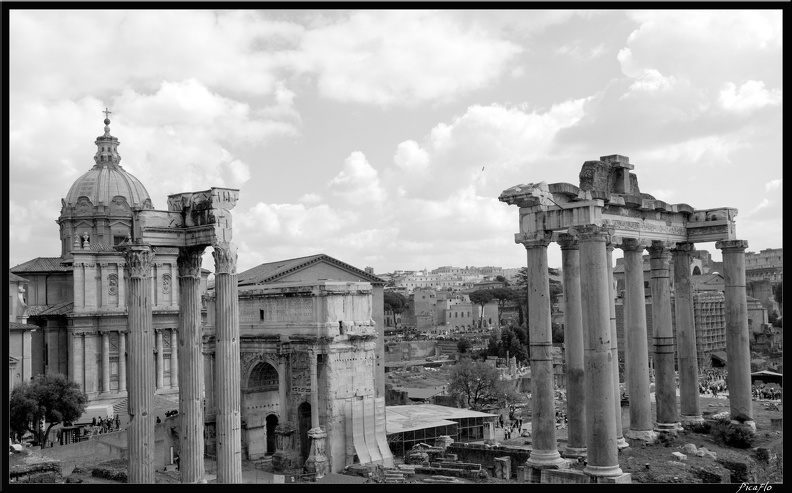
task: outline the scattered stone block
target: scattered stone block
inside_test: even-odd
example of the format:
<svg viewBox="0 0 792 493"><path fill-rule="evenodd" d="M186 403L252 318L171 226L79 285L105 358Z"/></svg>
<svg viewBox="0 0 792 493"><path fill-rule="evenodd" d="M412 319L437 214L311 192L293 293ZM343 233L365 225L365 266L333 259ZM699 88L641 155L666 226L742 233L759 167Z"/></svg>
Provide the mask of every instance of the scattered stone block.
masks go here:
<svg viewBox="0 0 792 493"><path fill-rule="evenodd" d="M494 477L500 479L511 479L511 458L507 456L507 457L494 457L495 464Z"/></svg>
<svg viewBox="0 0 792 493"><path fill-rule="evenodd" d="M594 481L594 477L585 474L581 471L574 470L552 469L543 469L541 472L541 483L562 484L590 483Z"/></svg>
<svg viewBox="0 0 792 493"><path fill-rule="evenodd" d="M695 444L689 443L684 445L682 449L685 454L690 455L697 455L697 448Z"/></svg>
<svg viewBox="0 0 792 493"><path fill-rule="evenodd" d="M686 455L681 453L682 452L673 452L672 454L675 458L676 460L681 461L687 460L687 456Z"/></svg>
<svg viewBox="0 0 792 493"><path fill-rule="evenodd" d="M597 477L597 483L604 484L632 484L631 473L625 473L618 476L603 476Z"/></svg>

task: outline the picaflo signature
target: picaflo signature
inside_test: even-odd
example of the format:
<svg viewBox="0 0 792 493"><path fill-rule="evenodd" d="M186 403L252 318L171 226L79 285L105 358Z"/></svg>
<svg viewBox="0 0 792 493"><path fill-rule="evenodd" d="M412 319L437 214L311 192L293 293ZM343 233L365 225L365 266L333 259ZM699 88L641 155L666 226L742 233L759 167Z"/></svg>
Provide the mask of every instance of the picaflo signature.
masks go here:
<svg viewBox="0 0 792 493"><path fill-rule="evenodd" d="M754 492L769 491L772 489L772 485L769 485L769 481L764 483L754 484L742 483L738 489L738 493L743 492Z"/></svg>

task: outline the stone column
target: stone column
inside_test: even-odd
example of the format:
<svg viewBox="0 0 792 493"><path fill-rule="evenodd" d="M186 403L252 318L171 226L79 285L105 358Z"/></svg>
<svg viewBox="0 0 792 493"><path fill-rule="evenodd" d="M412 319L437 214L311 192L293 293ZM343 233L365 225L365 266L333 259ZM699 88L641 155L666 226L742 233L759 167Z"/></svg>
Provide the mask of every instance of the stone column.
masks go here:
<svg viewBox="0 0 792 493"><path fill-rule="evenodd" d="M622 472L618 463L618 450L616 440L616 422L615 415L612 365L617 364L612 358L610 337L609 304L610 289L608 285L606 243L609 235L606 229L595 226L585 226L574 228L579 240L580 250L582 309L583 330L588 332L585 362L586 366L584 376L587 419L587 464L584 470L586 474L599 477L621 476Z"/></svg>
<svg viewBox="0 0 792 493"><path fill-rule="evenodd" d="M624 251L625 279L625 314L626 358L629 362L626 367L629 374L626 380L628 386L630 418L630 430L624 435L628 438L654 442L656 435L653 431L649 385L648 343L645 306L643 263L642 252L649 245L644 241L626 237L621 246Z"/></svg>
<svg viewBox="0 0 792 493"><path fill-rule="evenodd" d="M156 339L156 389L158 390L162 389L163 385L164 375L163 360L163 348L162 329L155 329Z"/></svg>
<svg viewBox="0 0 792 493"><path fill-rule="evenodd" d="M293 444L293 440L296 429L289 421L288 391L289 381L287 377L288 361L288 351L283 345L279 349L278 373L279 377L279 422L275 430L277 449L272 458L272 465L276 471L280 471L293 470L298 468L300 462L299 455Z"/></svg>
<svg viewBox="0 0 792 493"><path fill-rule="evenodd" d="M287 390L288 383L286 374L287 370L287 358L286 354L279 354L278 366L279 386L279 410L280 418L279 422L284 422L288 421L288 413Z"/></svg>
<svg viewBox="0 0 792 493"><path fill-rule="evenodd" d="M154 464L155 448L152 397L154 393L154 374L150 359L153 349L152 309L149 298L150 294L149 276L154 255L148 245L130 245L125 251L128 286L127 294L129 343L129 362L128 405L130 420L127 430L128 456L128 483L154 483Z"/></svg>
<svg viewBox="0 0 792 493"><path fill-rule="evenodd" d="M528 325L530 337L530 360L532 376L531 380L533 449L525 465L538 469L567 467L567 463L560 455L557 448L555 421L554 384L551 350L551 328L547 247L551 240L551 235L540 232L531 237L521 241L527 252L527 265L529 274L528 293Z"/></svg>
<svg viewBox="0 0 792 493"><path fill-rule="evenodd" d="M204 375L202 333L201 327L200 272L204 247L189 247L180 249L177 259L179 279L179 320L178 343L171 342L172 352L178 344L183 349L178 361L181 380L179 387L179 408L181 423L181 431L179 435L180 455L180 478L182 483L193 483L204 482L204 437L203 383Z"/></svg>
<svg viewBox="0 0 792 493"><path fill-rule="evenodd" d="M655 382L655 397L657 418L656 431L676 433L680 427L678 420L674 356L675 348L673 336L669 264L671 256L669 249L674 244L655 240L649 248L651 271L652 315L654 342Z"/></svg>
<svg viewBox="0 0 792 493"><path fill-rule="evenodd" d="M729 394L731 419L744 423L756 431L752 409L750 353L749 344L750 337L748 324L745 273L745 249L749 246L746 240L716 241L716 248L722 250L724 272L727 369L727 385Z"/></svg>
<svg viewBox="0 0 792 493"><path fill-rule="evenodd" d="M106 393L110 391L110 347L109 332L103 330L102 335L102 392Z"/></svg>
<svg viewBox="0 0 792 493"><path fill-rule="evenodd" d="M126 392L127 388L126 373L127 360L126 349L126 331L119 331L119 392Z"/></svg>
<svg viewBox="0 0 792 493"><path fill-rule="evenodd" d="M579 246L576 238L568 234L561 234L558 241L562 251L562 263L564 298L564 332L567 386L568 441L563 456L576 457L586 456L586 424L585 401L584 362L584 340L580 284Z"/></svg>
<svg viewBox="0 0 792 493"><path fill-rule="evenodd" d="M318 363L316 349L311 349L309 353L310 357L310 378L311 392L310 396L311 412L311 428L308 432L308 436L311 438L311 448L310 453L305 465L306 470L315 474L316 478L320 478L329 473L329 460L325 453L325 444L327 433L320 427L319 414L317 363Z"/></svg>
<svg viewBox="0 0 792 493"><path fill-rule="evenodd" d="M170 387L173 389L178 388L178 373L178 331L175 329L171 329L171 356L170 361L171 379L171 383ZM198 305L200 308L200 299Z"/></svg>
<svg viewBox="0 0 792 493"><path fill-rule="evenodd" d="M623 436L622 411L621 404L621 391L619 375L619 368L618 341L615 308L615 298L616 296L614 284L612 254L615 244L615 238L610 236L606 241L606 263L608 275L609 291L609 303L611 346L613 382L614 399L613 400L616 429L617 449L623 449L630 446Z"/></svg>
<svg viewBox="0 0 792 493"><path fill-rule="evenodd" d="M680 418L683 423L703 423L700 407L698 380L698 369L693 296L690 267L692 254L695 250L695 245L691 243L678 243L672 251L674 269L675 313L678 363L680 398Z"/></svg>
<svg viewBox="0 0 792 493"><path fill-rule="evenodd" d="M241 462L240 372L237 276L236 271L237 251L236 246L230 243L214 245L216 308L215 316L216 336L215 362L216 366L216 405L217 483L242 483Z"/></svg>

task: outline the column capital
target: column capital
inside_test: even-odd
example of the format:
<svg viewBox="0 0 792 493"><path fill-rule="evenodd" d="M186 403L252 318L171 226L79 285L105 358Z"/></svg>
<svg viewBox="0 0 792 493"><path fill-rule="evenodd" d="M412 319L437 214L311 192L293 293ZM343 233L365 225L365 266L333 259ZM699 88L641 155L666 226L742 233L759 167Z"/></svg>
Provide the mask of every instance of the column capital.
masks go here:
<svg viewBox="0 0 792 493"><path fill-rule="evenodd" d="M634 238L624 238L619 248L626 252L630 251L634 251L641 252L645 249L649 248L651 242L647 240L638 239Z"/></svg>
<svg viewBox="0 0 792 493"><path fill-rule="evenodd" d="M562 251L567 250L579 250L579 245L578 238L571 234L567 233L563 233L558 235L557 242L560 246Z"/></svg>
<svg viewBox="0 0 792 493"><path fill-rule="evenodd" d="M671 248L672 253L677 254L685 254L683 253L691 254L696 251L695 243L690 242L678 242L675 246Z"/></svg>
<svg viewBox="0 0 792 493"><path fill-rule="evenodd" d="M523 245L527 249L539 247L546 247L554 240L552 232L537 231L532 233L525 233L518 235L516 235L515 242Z"/></svg>
<svg viewBox="0 0 792 493"><path fill-rule="evenodd" d="M578 237L579 242L584 242L601 241L608 242L614 231L614 228L595 225L584 225L582 226L576 226L568 228L568 233L575 235Z"/></svg>
<svg viewBox="0 0 792 493"><path fill-rule="evenodd" d="M226 242L224 243L218 243L213 245L213 250L212 254L215 261L215 274L236 274L237 252L237 246L230 242Z"/></svg>
<svg viewBox="0 0 792 493"><path fill-rule="evenodd" d="M659 258L663 256L670 255L670 251L676 244L675 242L658 240L653 240L650 245L647 249L652 257L653 258Z"/></svg>
<svg viewBox="0 0 792 493"><path fill-rule="evenodd" d="M200 277L202 261L202 257L205 248L202 245L197 247L187 247L179 248L177 259L178 273L180 277Z"/></svg>
<svg viewBox="0 0 792 493"><path fill-rule="evenodd" d="M722 240L716 242L715 247L722 250L729 250L735 252L744 252L747 247L748 249L748 244L747 240Z"/></svg>
<svg viewBox="0 0 792 493"><path fill-rule="evenodd" d="M128 272L130 277L140 277L144 278L148 277L152 267L155 255L149 245L131 245L126 247L123 251L124 256L126 260L125 268Z"/></svg>

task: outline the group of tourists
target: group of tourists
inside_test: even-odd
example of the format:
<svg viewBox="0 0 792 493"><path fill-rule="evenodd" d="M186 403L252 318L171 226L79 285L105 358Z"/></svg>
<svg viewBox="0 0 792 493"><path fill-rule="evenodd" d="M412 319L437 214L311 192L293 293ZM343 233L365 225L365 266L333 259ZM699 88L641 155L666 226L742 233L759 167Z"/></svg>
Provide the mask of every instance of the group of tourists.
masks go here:
<svg viewBox="0 0 792 493"><path fill-rule="evenodd" d="M756 399L763 399L776 400L781 399L781 390L777 388L773 387L767 387L763 384L753 386L752 391L752 396Z"/></svg>
<svg viewBox="0 0 792 493"><path fill-rule="evenodd" d="M727 390L726 377L726 370L722 368L710 368L699 371L699 392L703 395L711 395L718 398L718 394L723 394Z"/></svg>
<svg viewBox="0 0 792 493"><path fill-rule="evenodd" d="M120 429L120 419L119 414L116 414L114 418L112 417L107 417L105 418L99 417L98 420L95 416L92 420L91 425L93 432L98 434L107 433L112 431L116 431ZM84 430L84 434L87 434L87 430Z"/></svg>

